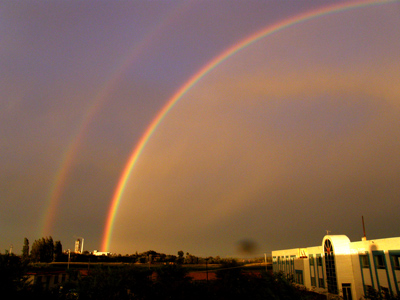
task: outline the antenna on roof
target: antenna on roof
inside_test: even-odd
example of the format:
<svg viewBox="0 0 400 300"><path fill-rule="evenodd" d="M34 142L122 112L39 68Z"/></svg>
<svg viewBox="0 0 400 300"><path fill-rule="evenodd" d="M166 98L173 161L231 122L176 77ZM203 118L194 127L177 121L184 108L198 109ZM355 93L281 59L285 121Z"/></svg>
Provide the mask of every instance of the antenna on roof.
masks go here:
<svg viewBox="0 0 400 300"><path fill-rule="evenodd" d="M362 220L363 232L364 236L362 237L362 241L366 241L367 239L365 229L364 219L362 215Z"/></svg>
<svg viewBox="0 0 400 300"><path fill-rule="evenodd" d="M328 234L332 231L329 230L326 230L326 235L330 235Z"/></svg>

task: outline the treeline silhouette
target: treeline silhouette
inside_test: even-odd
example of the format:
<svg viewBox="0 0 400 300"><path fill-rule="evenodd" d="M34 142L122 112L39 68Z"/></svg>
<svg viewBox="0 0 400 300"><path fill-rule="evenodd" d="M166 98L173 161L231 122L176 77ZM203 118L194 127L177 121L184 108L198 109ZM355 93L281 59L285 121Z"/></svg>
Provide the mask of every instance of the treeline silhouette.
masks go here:
<svg viewBox="0 0 400 300"><path fill-rule="evenodd" d="M214 257L199 257L188 253L184 254L183 251L178 251L178 255L173 255L161 253L151 250L140 253L121 255L122 254L103 255L95 255L84 250L83 254L71 252L69 259L72 262L111 263L115 262L128 263L165 263L188 264L206 264L206 259L209 264L219 264L225 260L218 256ZM64 252L59 258L53 261L60 262L68 262L68 254ZM257 261L262 262L264 258L261 258L252 260L253 263Z"/></svg>
<svg viewBox="0 0 400 300"><path fill-rule="evenodd" d="M152 299L236 299L325 299L322 295L296 288L292 283L280 274L274 274L265 271L259 272L246 272L236 261L224 262L218 270L214 270L217 277L213 280L194 280L188 275L189 269L178 264L161 264L153 268L139 267L133 264L115 265L100 265L91 267L84 275L77 269L68 270L69 275L67 281L60 285L51 289L46 289L43 284L28 284L26 274L28 266L19 256L7 254L0 256L0 295L8 295L16 299L69 299L139 299L143 300Z"/></svg>
<svg viewBox="0 0 400 300"><path fill-rule="evenodd" d="M120 300L175 299L200 299L214 300L237 299L263 299L286 300L294 299L315 300L326 299L326 295L319 294L296 287L290 279L284 277L282 273L275 274L266 271L256 272L248 271L234 260L227 260L222 263L219 269L213 271L216 275L214 280L193 280L188 274L190 269L179 264L160 264L156 267L148 268L139 266L135 264L109 265L98 265L83 273L78 269L68 269L68 280L57 286L50 289L46 288L42 283L33 284L28 281L27 272L31 267L22 257L11 254L0 254L0 295L15 299L60 299L65 300L70 299L89 300L93 299L100 300L116 299ZM375 300L379 299L400 300L398 296L380 293L371 289L363 299Z"/></svg>
<svg viewBox="0 0 400 300"><path fill-rule="evenodd" d="M83 251L83 253L78 253L68 250L64 252L60 241L53 241L53 237L49 236L34 241L30 250L30 246L29 241L25 236L22 251L22 257L24 261L33 262L49 263L50 262L88 262L110 263L114 262L131 263L166 263L189 264L205 264L206 261L211 264L219 264L223 261L219 256L213 257L198 257L187 252L186 254L181 250L177 252L177 255L173 255L161 253L151 250L141 253L129 254L123 255L119 254L103 255L96 255L87 251ZM252 262L256 262L258 260L253 258ZM260 262L264 259L259 258Z"/></svg>

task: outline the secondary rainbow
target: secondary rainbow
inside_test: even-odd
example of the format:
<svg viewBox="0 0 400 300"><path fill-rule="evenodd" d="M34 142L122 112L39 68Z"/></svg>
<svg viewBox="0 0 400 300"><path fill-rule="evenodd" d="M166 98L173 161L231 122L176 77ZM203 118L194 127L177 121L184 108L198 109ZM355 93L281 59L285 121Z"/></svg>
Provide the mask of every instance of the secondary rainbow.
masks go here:
<svg viewBox="0 0 400 300"><path fill-rule="evenodd" d="M118 183L111 202L110 208L108 213L101 247L102 251L108 251L109 247L115 219L122 196L131 173L142 152L152 135L168 113L181 98L200 80L212 70L236 53L262 39L285 29L307 21L335 13L376 5L398 2L398 0L382 0L380 1L374 0L372 1L355 1L331 5L326 7L316 9L288 18L265 28L246 38L228 49L216 57L203 67L193 76L171 97L163 108L162 108L144 133L134 149L125 167Z"/></svg>
<svg viewBox="0 0 400 300"><path fill-rule="evenodd" d="M149 47L156 41L158 36L162 33L165 27L171 26L171 24L177 17L185 12L191 6L183 2L165 13L164 17L156 24L152 28L146 36L133 47L133 51L127 51L128 55L121 60L112 71L110 75L89 105L74 133L71 137L62 157L46 198L45 208L42 215L38 236L44 236L51 235L55 223L57 210L63 193L67 185L68 176L71 171L77 155L91 124L94 120L97 113L101 110L111 94L118 86L123 77L132 66Z"/></svg>

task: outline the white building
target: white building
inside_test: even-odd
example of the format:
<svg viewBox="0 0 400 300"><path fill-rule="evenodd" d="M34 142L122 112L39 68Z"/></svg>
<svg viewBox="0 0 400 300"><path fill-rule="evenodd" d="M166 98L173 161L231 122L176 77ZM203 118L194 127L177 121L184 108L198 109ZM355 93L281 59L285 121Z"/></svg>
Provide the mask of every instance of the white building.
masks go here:
<svg viewBox="0 0 400 300"><path fill-rule="evenodd" d="M92 254L96 256L109 256L110 254L110 252L100 252L96 250L94 250Z"/></svg>
<svg viewBox="0 0 400 300"><path fill-rule="evenodd" d="M383 293L399 294L400 280L400 237L372 240L363 239L357 242L351 242L346 235L327 235L323 238L321 246L272 251L273 267L273 272L282 272L288 276L292 276L296 283L316 292L327 294L330 299L338 295L345 299L359 299L365 295L370 288Z"/></svg>
<svg viewBox="0 0 400 300"><path fill-rule="evenodd" d="M75 253L81 253L81 240L79 239L77 239L75 243Z"/></svg>

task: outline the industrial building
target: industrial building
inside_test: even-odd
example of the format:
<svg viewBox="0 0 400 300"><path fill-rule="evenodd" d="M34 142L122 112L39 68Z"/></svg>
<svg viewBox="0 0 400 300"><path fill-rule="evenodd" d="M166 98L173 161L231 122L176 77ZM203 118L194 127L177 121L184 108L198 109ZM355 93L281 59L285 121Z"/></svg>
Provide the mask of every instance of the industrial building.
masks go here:
<svg viewBox="0 0 400 300"><path fill-rule="evenodd" d="M360 299L372 289L384 294L399 295L400 273L400 237L369 240L364 236L361 241L353 242L345 235L325 235L320 246L272 251L273 267L273 272L283 272L287 277L292 278L296 284L319 293L326 294L329 300L341 295L345 300Z"/></svg>

